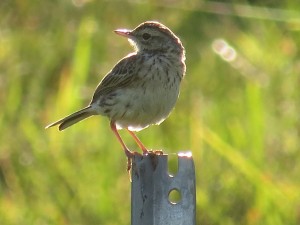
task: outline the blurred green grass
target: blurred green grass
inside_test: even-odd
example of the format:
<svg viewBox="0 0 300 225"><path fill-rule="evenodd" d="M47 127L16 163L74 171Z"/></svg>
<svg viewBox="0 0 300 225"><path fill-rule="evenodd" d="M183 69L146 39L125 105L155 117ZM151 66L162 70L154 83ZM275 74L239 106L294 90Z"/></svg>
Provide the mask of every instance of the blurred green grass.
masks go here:
<svg viewBox="0 0 300 225"><path fill-rule="evenodd" d="M277 1L278 4L261 1L256 4L270 14L274 13L274 19L261 20L254 17L259 8L252 8L253 17L222 15L222 8L216 13L205 13L196 7L196 1L177 2L171 7L163 1L159 4L154 1L147 2L95 1L4 1L0 3L0 105L0 225L17 224L130 224L130 185L126 168L126 160L120 147L110 129L106 118L94 117L60 133L55 129L43 130L46 124L64 116L88 104L95 87L100 80L119 59L132 51L127 41L113 34L112 30L119 28L132 28L146 20L159 20L171 28L182 40L186 48L187 60L187 75L183 83L178 104L168 120L158 127L154 126L137 134L148 147L174 153L186 149L192 149L197 172L197 224L295 225L300 223L300 184L299 119L300 105L299 72L300 17L292 19L299 4L294 1ZM285 10L286 20L282 16L276 21L276 11L272 11L274 6ZM137 148L127 133L121 132L124 139L133 150ZM237 15L239 9L234 2L226 5L234 8ZM252 6L243 0L244 6Z"/></svg>

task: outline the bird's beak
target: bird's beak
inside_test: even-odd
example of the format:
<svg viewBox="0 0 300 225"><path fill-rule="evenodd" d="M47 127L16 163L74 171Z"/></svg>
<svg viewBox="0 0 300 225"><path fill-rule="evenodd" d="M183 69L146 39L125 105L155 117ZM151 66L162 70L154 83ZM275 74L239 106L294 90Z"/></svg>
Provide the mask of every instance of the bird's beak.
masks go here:
<svg viewBox="0 0 300 225"><path fill-rule="evenodd" d="M133 37L132 36L132 34L131 30L121 29L117 29L119 30L115 30L114 32L119 35L129 38Z"/></svg>

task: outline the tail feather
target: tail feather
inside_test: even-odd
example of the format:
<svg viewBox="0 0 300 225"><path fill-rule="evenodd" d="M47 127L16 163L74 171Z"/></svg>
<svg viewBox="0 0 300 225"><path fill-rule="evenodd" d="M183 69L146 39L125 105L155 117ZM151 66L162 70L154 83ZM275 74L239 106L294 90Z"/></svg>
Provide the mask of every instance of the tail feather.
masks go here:
<svg viewBox="0 0 300 225"><path fill-rule="evenodd" d="M57 121L48 125L45 127L46 129L54 126L59 125L59 129L60 131L65 129L74 124L91 116L95 115L94 111L90 108L92 107L90 106L87 107L82 109L72 114L68 115L68 116Z"/></svg>

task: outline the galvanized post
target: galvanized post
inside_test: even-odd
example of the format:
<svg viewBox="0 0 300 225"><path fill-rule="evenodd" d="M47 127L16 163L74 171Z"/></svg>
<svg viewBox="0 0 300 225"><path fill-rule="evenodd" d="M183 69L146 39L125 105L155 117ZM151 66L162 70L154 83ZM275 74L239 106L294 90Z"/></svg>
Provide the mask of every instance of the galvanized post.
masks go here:
<svg viewBox="0 0 300 225"><path fill-rule="evenodd" d="M196 202L195 179L195 172L193 159L190 153L188 154L178 154L178 173L173 177L168 174L168 155L160 155L150 154L146 156L135 156L133 160L132 171L131 208L131 225L196 225ZM169 200L169 194L172 190L176 190L181 193L181 198L179 202L175 204Z"/></svg>

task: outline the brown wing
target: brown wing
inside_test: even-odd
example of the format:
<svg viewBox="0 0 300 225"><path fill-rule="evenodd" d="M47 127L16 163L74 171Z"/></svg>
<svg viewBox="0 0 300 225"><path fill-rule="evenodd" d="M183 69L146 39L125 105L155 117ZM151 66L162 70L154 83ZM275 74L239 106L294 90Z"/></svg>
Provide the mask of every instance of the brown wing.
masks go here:
<svg viewBox="0 0 300 225"><path fill-rule="evenodd" d="M138 76L136 76L136 66L140 66L141 61L137 59L139 58L138 57L135 53L129 55L118 62L115 66L102 80L98 85L93 96L92 100L90 104L91 104L98 100L100 96L108 95L110 93L120 88L123 88L129 86L133 83L133 81L138 79Z"/></svg>

